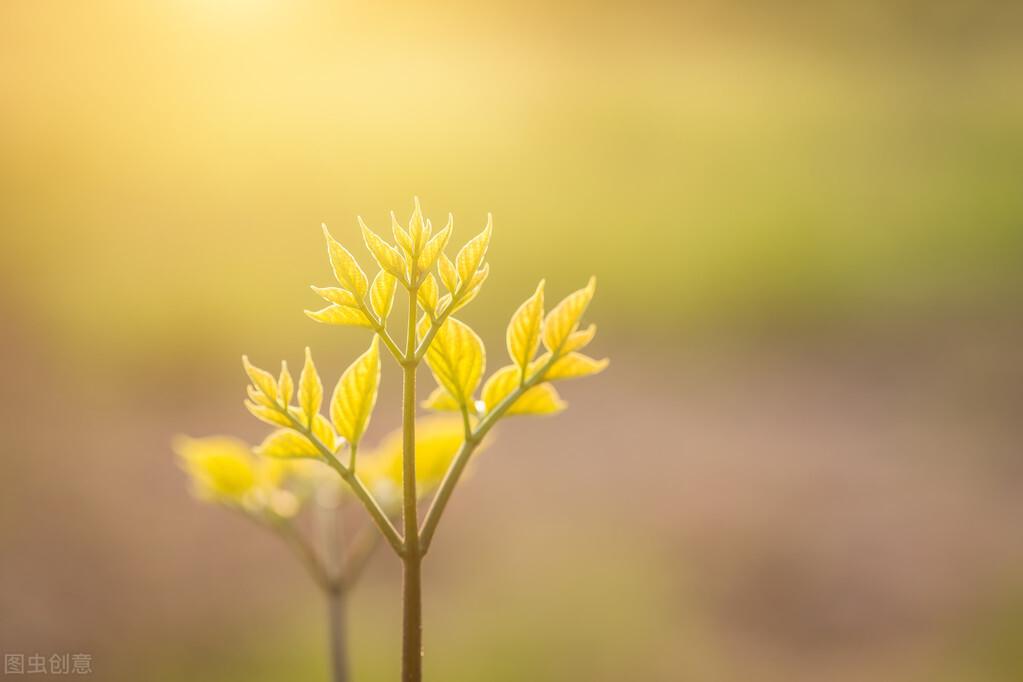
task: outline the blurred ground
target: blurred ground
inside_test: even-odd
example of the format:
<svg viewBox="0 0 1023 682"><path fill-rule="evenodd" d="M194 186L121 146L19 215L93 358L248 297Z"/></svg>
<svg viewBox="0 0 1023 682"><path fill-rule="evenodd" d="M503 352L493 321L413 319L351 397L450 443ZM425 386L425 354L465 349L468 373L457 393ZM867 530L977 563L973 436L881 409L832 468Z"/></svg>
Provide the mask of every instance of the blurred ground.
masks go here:
<svg viewBox="0 0 1023 682"><path fill-rule="evenodd" d="M1020 402L1020 323L1000 321L965 331L926 324L788 340L768 337L753 348L680 346L657 357L622 345L605 380L566 388L573 409L556 419L509 422L457 499L428 564L428 669L439 679L616 680L629 673L649 680L1012 679L1019 674L1023 540L1016 531L1023 516L1023 473L1017 453L1022 431L1013 409ZM92 650L105 679L134 679L157 663L167 679L276 679L292 667L320 671L323 639L315 594L282 548L237 518L197 505L186 493L181 475L160 445L185 423L196 433L214 427L256 438L261 431L225 391L186 391L172 405L159 392L122 397L62 393L62 401L78 406L52 422L50 398L20 405L11 418L32 436L4 461L3 479L19 481L4 495L4 535L10 548L3 565L2 619L1 639L9 649ZM357 664L367 680L393 678L397 612L395 563L383 552L371 566L353 612ZM50 384L52 396L60 380L23 349L13 385Z"/></svg>
<svg viewBox="0 0 1023 682"><path fill-rule="evenodd" d="M607 374L564 391L573 407L558 419L509 422L455 502L427 566L427 671L436 680L883 680L979 682L1023 679L1023 426L1023 191L1023 12L1010 2L596 3L397 6L254 0L77 3L11 0L0 6L0 339L6 374L0 385L0 651L92 652L97 680L318 680L325 675L322 623L315 593L282 548L241 521L192 501L168 447L174 433L233 432L254 441L263 431L242 409L241 353L269 366L310 344L331 379L363 345L364 334L312 325L299 311L316 303L306 285L330 280L318 227L325 220L339 240L358 245L355 214L385 230L389 208L407 216L415 192L436 222L452 210L459 245L495 214L491 280L466 316L498 355L507 316L543 276L554 299L598 275L596 353L613 357ZM358 680L396 677L397 566L381 554L352 605ZM395 426L393 384L381 396L374 434Z"/></svg>

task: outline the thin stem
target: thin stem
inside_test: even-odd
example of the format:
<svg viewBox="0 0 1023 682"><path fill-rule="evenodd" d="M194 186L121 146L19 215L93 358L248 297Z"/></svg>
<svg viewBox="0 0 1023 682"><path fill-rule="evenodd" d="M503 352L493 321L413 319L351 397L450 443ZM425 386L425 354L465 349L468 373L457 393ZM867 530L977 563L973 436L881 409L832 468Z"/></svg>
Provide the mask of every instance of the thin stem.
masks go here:
<svg viewBox="0 0 1023 682"><path fill-rule="evenodd" d="M331 657L332 682L349 682L350 678L346 618L347 586L340 575L341 555L341 543L340 536L343 531L340 521L338 508L331 504L320 504L316 510L322 544L323 564L330 579L329 586L324 592L328 614L328 641Z"/></svg>
<svg viewBox="0 0 1023 682"><path fill-rule="evenodd" d="M424 556L429 549L439 521L472 454L492 427L525 392L540 382L549 368L559 356L553 353L548 362L484 416L473 431L468 428L468 412L463 407L463 417L466 428L465 440L453 460L443 480L425 517L420 536L421 552Z"/></svg>
<svg viewBox="0 0 1023 682"><path fill-rule="evenodd" d="M340 583L343 589L350 589L359 578L369 559L378 545L380 536L371 526L363 526L346 550L344 565L340 577Z"/></svg>
<svg viewBox="0 0 1023 682"><path fill-rule="evenodd" d="M288 545L303 565L318 587L327 592L333 589L334 582L313 548L288 520L267 523L268 527L274 530Z"/></svg>
<svg viewBox="0 0 1023 682"><path fill-rule="evenodd" d="M413 359L403 364L403 511L404 533L403 616L402 682L420 682L422 677L422 644L421 557L419 540L416 480L415 439L416 375L417 361ZM409 289L408 323L406 345L406 358L415 358L416 343L417 286Z"/></svg>
<svg viewBox="0 0 1023 682"><path fill-rule="evenodd" d="M285 415L291 423L293 428L301 433L315 446L329 466L334 469L351 488L367 510L374 521L399 556L404 556L404 546L401 536L377 501L353 471L341 463L334 454L311 430L287 411L278 407L278 411Z"/></svg>
<svg viewBox="0 0 1023 682"><path fill-rule="evenodd" d="M326 592L332 668L332 682L349 682L350 678L348 649L347 644L347 621L346 617L347 597L347 590L342 586L338 584L335 588Z"/></svg>
<svg viewBox="0 0 1023 682"><path fill-rule="evenodd" d="M348 484L366 508L372 518L396 553L402 557L405 553L405 548L401 537L396 529L370 492L356 475L339 462L332 454L326 457L327 464L336 470Z"/></svg>

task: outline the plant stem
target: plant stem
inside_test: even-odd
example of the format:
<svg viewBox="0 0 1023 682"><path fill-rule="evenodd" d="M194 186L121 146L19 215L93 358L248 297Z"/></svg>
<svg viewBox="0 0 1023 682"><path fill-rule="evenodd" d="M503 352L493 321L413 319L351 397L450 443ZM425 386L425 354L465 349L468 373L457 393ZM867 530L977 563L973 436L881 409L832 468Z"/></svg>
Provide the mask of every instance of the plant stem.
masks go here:
<svg viewBox="0 0 1023 682"><path fill-rule="evenodd" d="M346 618L348 585L341 579L341 543L342 525L339 518L340 510L336 504L328 503L319 505L317 510L323 549L324 570L330 578L323 591L327 605L328 619L329 646L331 654L331 682L349 682L350 678L347 642L347 623Z"/></svg>
<svg viewBox="0 0 1023 682"><path fill-rule="evenodd" d="M417 287L412 287L409 293L408 329L406 348L406 361L403 365L403 510L404 534L403 619L402 682L422 682L422 631L421 570L422 556L420 550L417 511L415 444L416 373L418 363L414 358L416 346Z"/></svg>
<svg viewBox="0 0 1023 682"><path fill-rule="evenodd" d="M337 584L325 592L328 609L329 634L330 638L332 682L349 682L350 678L348 659L346 610L347 594L344 586Z"/></svg>

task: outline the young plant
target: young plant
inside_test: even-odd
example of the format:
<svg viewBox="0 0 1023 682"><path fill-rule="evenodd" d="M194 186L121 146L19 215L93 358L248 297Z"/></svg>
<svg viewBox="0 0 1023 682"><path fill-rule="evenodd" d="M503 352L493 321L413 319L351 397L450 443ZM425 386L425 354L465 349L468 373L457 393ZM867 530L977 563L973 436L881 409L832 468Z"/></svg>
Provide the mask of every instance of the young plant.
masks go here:
<svg viewBox="0 0 1023 682"><path fill-rule="evenodd" d="M515 414L555 414L566 407L551 382L599 373L608 363L579 353L594 337L595 325L580 329L581 319L594 294L595 279L544 314L544 281L512 316L505 338L510 362L492 373L475 398L485 371L485 349L477 333L453 315L476 298L490 271L485 259L492 234L492 220L459 250L453 262L444 252L452 233L452 216L436 234L416 202L406 229L391 214L393 245L359 221L365 244L380 269L371 281L349 251L324 230L330 263L339 286L312 289L330 305L307 315L320 323L367 328L373 335L368 349L346 369L335 386L328 407L329 419L322 415L323 387L309 353L298 383L296 406L292 404L294 384L285 367L278 378L242 359L250 380L248 409L260 419L277 427L255 451L261 457L288 461L315 460L331 468L368 513L369 518L403 564L402 681L419 682L422 678L421 567L452 495L470 461L499 419ZM399 503L401 532L392 520L387 497L378 482L386 479L376 459L359 455L360 444L375 406L380 378L380 344L401 367L403 380L400 468L395 460L389 471ZM424 361L438 384L423 404L426 409L458 413L459 431L451 457L427 459L422 451L423 431L417 429L417 370ZM388 327L398 285L407 293L402 342L395 340ZM431 500L420 522L420 502L432 492Z"/></svg>

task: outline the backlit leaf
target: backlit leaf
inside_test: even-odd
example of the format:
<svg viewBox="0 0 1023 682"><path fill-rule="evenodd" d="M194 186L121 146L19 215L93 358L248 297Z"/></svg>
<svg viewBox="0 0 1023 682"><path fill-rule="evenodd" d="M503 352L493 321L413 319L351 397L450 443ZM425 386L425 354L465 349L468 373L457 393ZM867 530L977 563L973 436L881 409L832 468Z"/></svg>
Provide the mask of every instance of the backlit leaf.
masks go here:
<svg viewBox="0 0 1023 682"><path fill-rule="evenodd" d="M371 286L370 292L371 306L381 322L384 322L388 316L392 306L397 281L395 277L382 269L375 277Z"/></svg>
<svg viewBox="0 0 1023 682"><path fill-rule="evenodd" d="M452 230L453 216L449 213L447 225L427 242L418 258L417 267L420 272L427 272L432 268L438 257L448 243Z"/></svg>
<svg viewBox="0 0 1023 682"><path fill-rule="evenodd" d="M250 362L246 354L242 358L244 368L250 380L255 387L272 401L276 403L278 394L276 381L270 373L254 366Z"/></svg>
<svg viewBox="0 0 1023 682"><path fill-rule="evenodd" d="M441 386L437 386L431 393L426 400L420 404L425 408L440 411L458 411L460 406L446 389Z"/></svg>
<svg viewBox="0 0 1023 682"><path fill-rule="evenodd" d="M359 300L354 294L347 290L337 287L323 287L311 286L312 290L328 302L345 306L358 308L360 304Z"/></svg>
<svg viewBox="0 0 1023 682"><path fill-rule="evenodd" d="M594 337L596 332L596 324L590 324L586 329L577 331L570 334L562 349L562 353L568 353L579 350L583 348L590 343Z"/></svg>
<svg viewBox="0 0 1023 682"><path fill-rule="evenodd" d="M329 258L336 278L343 288L353 293L361 299L365 297L368 286L368 279L350 252L330 235L326 225L322 225L323 231L327 242Z"/></svg>
<svg viewBox="0 0 1023 682"><path fill-rule="evenodd" d="M281 371L278 380L278 389L282 405L286 405L290 404L294 391L294 381L285 361L282 361Z"/></svg>
<svg viewBox="0 0 1023 682"><path fill-rule="evenodd" d="M544 291L544 281L540 280L534 294L521 305L513 315L506 332L506 342L510 358L515 364L521 368L527 367L534 356L539 346L543 321Z"/></svg>
<svg viewBox="0 0 1023 682"><path fill-rule="evenodd" d="M321 458L321 453L311 441L299 432L289 428L276 430L266 437L263 441L255 450L258 455L276 458Z"/></svg>
<svg viewBox="0 0 1023 682"><path fill-rule="evenodd" d="M458 286L458 276L454 265L445 253L440 252L438 262L438 269L441 281L449 292L455 292Z"/></svg>
<svg viewBox="0 0 1023 682"><path fill-rule="evenodd" d="M591 278L586 287L570 294L551 310L544 323L543 334L543 342L547 349L555 353L560 353L564 351L564 347L570 336L577 330L581 317L592 299L595 288L595 278Z"/></svg>
<svg viewBox="0 0 1023 682"><path fill-rule="evenodd" d="M606 359L598 360L582 354L573 352L558 358L544 375L544 380L564 379L582 377L598 373L604 370L610 362Z"/></svg>
<svg viewBox="0 0 1023 682"><path fill-rule="evenodd" d="M492 215L488 214L488 218L486 226L482 232L468 242L459 252L456 259L457 272L462 284L469 282L480 267L487 252L492 232Z"/></svg>
<svg viewBox="0 0 1023 682"><path fill-rule="evenodd" d="M390 215L392 229L396 242L407 258L412 258L413 248L411 237L398 221L392 211Z"/></svg>
<svg viewBox="0 0 1023 682"><path fill-rule="evenodd" d="M406 276L406 265L403 257L396 248L389 244L367 227L361 218L358 219L366 245L381 268L399 279L405 280Z"/></svg>
<svg viewBox="0 0 1023 682"><path fill-rule="evenodd" d="M352 444L357 444L361 438L369 421L377 397L380 375L380 367L378 345L378 337L374 336L370 348L345 370L335 388L330 407L331 419L339 434Z"/></svg>
<svg viewBox="0 0 1023 682"><path fill-rule="evenodd" d="M298 398L301 415L300 421L307 427L312 423L314 416L318 414L322 403L323 393L323 386L314 364L311 354L310 349L306 346L304 365L299 377Z"/></svg>
<svg viewBox="0 0 1023 682"><path fill-rule="evenodd" d="M482 342L476 333L464 323L454 318L448 318L440 328L426 352L425 359L439 385L443 386L460 405L471 405L474 392L479 384L485 363L485 352Z"/></svg>
<svg viewBox="0 0 1023 682"><path fill-rule="evenodd" d="M245 407L257 418L266 423L277 426L291 426L291 422L286 415L276 408L258 404L248 400L244 401Z"/></svg>
<svg viewBox="0 0 1023 682"><path fill-rule="evenodd" d="M547 383L543 383L528 389L517 399L505 413L506 415L525 414L551 414L561 411L565 406L554 387ZM516 365L508 365L497 370L485 383L482 393L482 397L487 413L491 412L504 400L521 386L522 370Z"/></svg>
<svg viewBox="0 0 1023 682"><path fill-rule="evenodd" d="M431 316L435 316L438 304L438 288L436 278L430 272L420 285L417 294L417 300L420 306Z"/></svg>
<svg viewBox="0 0 1023 682"><path fill-rule="evenodd" d="M321 323L337 325L357 326L373 328L373 324L361 310L346 306L332 305L318 311L304 311L307 316L316 321Z"/></svg>

